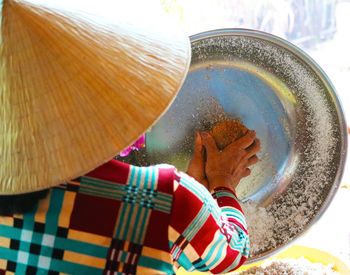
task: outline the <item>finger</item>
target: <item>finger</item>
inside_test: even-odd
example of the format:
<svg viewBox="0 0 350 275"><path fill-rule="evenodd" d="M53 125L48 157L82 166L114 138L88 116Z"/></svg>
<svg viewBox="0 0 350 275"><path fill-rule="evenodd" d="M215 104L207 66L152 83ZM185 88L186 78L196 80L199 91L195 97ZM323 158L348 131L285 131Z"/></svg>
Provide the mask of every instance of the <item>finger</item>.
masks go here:
<svg viewBox="0 0 350 275"><path fill-rule="evenodd" d="M219 151L218 150L214 139L208 132L202 132L201 135L202 139L202 143L206 150L208 158L210 158L212 157L210 156Z"/></svg>
<svg viewBox="0 0 350 275"><path fill-rule="evenodd" d="M259 160L259 158L255 155L251 157L250 157L247 162L247 166L250 166L256 164Z"/></svg>
<svg viewBox="0 0 350 275"><path fill-rule="evenodd" d="M241 149L245 149L247 148L253 143L256 136L256 135L255 131L251 130L248 130L248 131L244 136L228 145L228 148L232 148L232 149L237 150L237 148ZM232 150L231 149L227 149L230 150Z"/></svg>
<svg viewBox="0 0 350 275"><path fill-rule="evenodd" d="M259 139L255 139L254 143L246 149L246 150L248 157L250 157L257 154L260 150L260 141Z"/></svg>
<svg viewBox="0 0 350 275"><path fill-rule="evenodd" d="M242 177L246 177L250 175L251 174L251 170L248 168L246 168L242 175Z"/></svg>
<svg viewBox="0 0 350 275"><path fill-rule="evenodd" d="M194 155L195 157L199 157L202 158L203 156L202 152L203 150L202 139L200 134L198 133L200 132L196 132L195 142L194 149Z"/></svg>
<svg viewBox="0 0 350 275"><path fill-rule="evenodd" d="M204 178L204 167L205 169L204 152L201 137L199 133L197 131L195 140L194 151L192 159L190 161L187 172L188 174L198 180Z"/></svg>

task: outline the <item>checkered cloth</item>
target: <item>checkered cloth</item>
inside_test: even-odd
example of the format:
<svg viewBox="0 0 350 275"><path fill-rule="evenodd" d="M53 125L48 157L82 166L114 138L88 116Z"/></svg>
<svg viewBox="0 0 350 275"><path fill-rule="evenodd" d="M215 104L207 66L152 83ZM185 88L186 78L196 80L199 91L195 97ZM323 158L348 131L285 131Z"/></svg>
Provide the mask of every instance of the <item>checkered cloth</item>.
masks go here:
<svg viewBox="0 0 350 275"><path fill-rule="evenodd" d="M30 213L8 217L0 217L0 274L170 274L174 273L173 265L183 266L188 270L210 270L214 272L225 272L241 265L248 256L249 244L244 217L233 193L227 189L217 190L213 198L204 187L184 173L178 173L172 166L136 167L113 160L105 164L84 176L52 189L50 195L39 203Z"/></svg>

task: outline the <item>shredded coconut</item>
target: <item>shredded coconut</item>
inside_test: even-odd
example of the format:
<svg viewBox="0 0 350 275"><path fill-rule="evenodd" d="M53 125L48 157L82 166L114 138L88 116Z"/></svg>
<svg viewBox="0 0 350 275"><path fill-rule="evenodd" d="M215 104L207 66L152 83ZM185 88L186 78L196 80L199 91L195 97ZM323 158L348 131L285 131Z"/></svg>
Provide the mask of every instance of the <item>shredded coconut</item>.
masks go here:
<svg viewBox="0 0 350 275"><path fill-rule="evenodd" d="M332 265L325 266L319 263L313 263L303 257L298 259L292 259L292 258L277 260L278 259L265 261L261 266L255 266L248 269L244 271L232 273L238 275L334 275L341 274L334 270Z"/></svg>
<svg viewBox="0 0 350 275"><path fill-rule="evenodd" d="M250 201L241 204L243 211L246 217L249 234L250 240L250 254L256 254L263 247L275 246L273 235L273 229L275 221L274 217L266 211L266 209L258 206L252 202Z"/></svg>

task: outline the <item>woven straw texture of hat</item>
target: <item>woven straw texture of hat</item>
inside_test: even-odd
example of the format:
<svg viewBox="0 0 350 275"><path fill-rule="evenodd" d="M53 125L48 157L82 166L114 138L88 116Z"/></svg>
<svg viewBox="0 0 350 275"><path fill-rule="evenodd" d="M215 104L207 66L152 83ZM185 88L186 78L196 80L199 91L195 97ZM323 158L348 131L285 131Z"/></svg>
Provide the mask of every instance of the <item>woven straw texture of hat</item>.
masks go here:
<svg viewBox="0 0 350 275"><path fill-rule="evenodd" d="M100 1L94 1L99 7L85 11L78 5L71 5L75 1L2 0L2 12L0 56L1 60L0 87L0 154L1 158L0 175L0 194L19 194L44 189L81 175L97 167L117 154L129 145L154 124L171 103L182 84L188 70L190 59L190 46L188 38L174 25L162 18L160 22L152 15L135 14L126 8L113 10L107 6L101 7ZM87 7L89 2L85 1Z"/></svg>

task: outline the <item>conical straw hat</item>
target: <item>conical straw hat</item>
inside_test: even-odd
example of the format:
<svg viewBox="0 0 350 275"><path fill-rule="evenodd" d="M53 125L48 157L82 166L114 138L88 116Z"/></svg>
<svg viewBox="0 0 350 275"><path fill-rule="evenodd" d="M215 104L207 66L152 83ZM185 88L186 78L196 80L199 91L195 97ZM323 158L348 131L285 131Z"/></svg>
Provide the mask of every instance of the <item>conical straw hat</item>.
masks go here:
<svg viewBox="0 0 350 275"><path fill-rule="evenodd" d="M182 84L188 70L190 58L190 46L188 38L174 25L169 24L166 18L159 18L142 11L136 14L134 10L119 8L111 11L113 7L103 6L116 0L106 2L94 1L95 8L88 5L89 1L81 1L82 5L76 5L67 0L2 0L0 95L0 194L18 194L39 190L59 184L67 180L81 175L97 167L122 151L153 125L171 103Z"/></svg>

